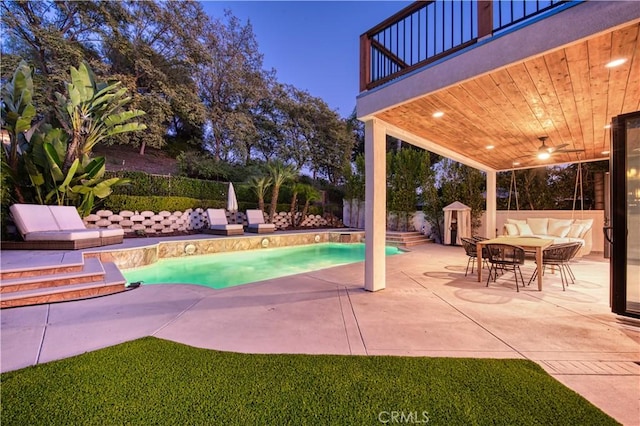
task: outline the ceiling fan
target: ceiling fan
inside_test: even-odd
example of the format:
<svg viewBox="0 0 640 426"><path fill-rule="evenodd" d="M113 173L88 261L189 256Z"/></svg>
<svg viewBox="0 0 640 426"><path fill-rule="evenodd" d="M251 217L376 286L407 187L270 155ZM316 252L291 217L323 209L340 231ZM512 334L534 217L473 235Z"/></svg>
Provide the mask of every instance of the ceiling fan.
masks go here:
<svg viewBox="0 0 640 426"><path fill-rule="evenodd" d="M563 149L570 144L563 144L553 147L545 145L548 138L548 136L541 136L537 138L541 141L541 146L535 152L536 157L541 160L545 160L551 157L551 155L558 153L566 153L583 152L585 149Z"/></svg>

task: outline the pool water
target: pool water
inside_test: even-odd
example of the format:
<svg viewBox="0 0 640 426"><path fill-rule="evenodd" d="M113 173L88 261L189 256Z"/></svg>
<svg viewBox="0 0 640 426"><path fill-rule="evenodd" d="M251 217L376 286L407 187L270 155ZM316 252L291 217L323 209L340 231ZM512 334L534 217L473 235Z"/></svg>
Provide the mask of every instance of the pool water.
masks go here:
<svg viewBox="0 0 640 426"><path fill-rule="evenodd" d="M365 257L365 249L364 244L323 243L310 245L221 253L183 258L164 258L151 265L133 269L123 270L123 274L129 283L141 281L145 284L159 284L176 283L195 284L220 289L263 280L297 274L352 263L363 261ZM386 247L386 256L402 253L402 251L394 247Z"/></svg>

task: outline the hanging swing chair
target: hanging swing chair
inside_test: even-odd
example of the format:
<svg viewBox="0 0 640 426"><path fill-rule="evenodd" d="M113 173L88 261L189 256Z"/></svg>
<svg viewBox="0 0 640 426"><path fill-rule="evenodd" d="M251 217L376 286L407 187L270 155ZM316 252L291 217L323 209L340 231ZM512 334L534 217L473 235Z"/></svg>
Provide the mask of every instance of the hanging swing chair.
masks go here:
<svg viewBox="0 0 640 426"><path fill-rule="evenodd" d="M515 203L516 211L519 211L518 193L517 186L515 171L516 170L512 170L511 175L509 193L508 199L507 218L511 218L509 216L511 205L512 196L512 192L514 193L515 197Z"/></svg>

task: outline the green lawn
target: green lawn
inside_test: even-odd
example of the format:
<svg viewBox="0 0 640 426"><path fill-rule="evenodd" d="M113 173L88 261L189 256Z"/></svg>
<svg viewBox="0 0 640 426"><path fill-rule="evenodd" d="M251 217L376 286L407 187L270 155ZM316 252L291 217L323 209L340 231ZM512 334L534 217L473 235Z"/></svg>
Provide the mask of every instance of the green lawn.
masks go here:
<svg viewBox="0 0 640 426"><path fill-rule="evenodd" d="M275 425L360 424L426 423L436 425L502 424L507 425L604 425L617 423L577 394L559 383L533 362L520 360L466 359L368 356L257 355L204 350L149 337L75 357L1 374L1 425L142 424L204 424Z"/></svg>

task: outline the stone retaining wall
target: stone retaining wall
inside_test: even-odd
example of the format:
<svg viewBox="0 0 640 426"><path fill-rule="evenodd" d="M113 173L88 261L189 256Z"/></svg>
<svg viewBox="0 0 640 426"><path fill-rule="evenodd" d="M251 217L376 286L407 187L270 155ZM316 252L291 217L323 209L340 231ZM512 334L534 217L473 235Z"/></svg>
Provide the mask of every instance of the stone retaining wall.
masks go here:
<svg viewBox="0 0 640 426"><path fill-rule="evenodd" d="M116 214L108 210L101 210L94 214L88 216L83 219L88 228L123 228L125 233L142 232L146 234L166 233L197 230L208 227L208 222L205 210L198 208L194 209L188 209L183 212L179 211L172 212L164 211L157 213L150 211L135 212L131 211L122 211ZM327 226L328 222L319 215L309 215L301 222L300 227L318 227ZM285 229L291 225L291 214L287 212L280 212L273 218L277 229ZM242 212L227 213L228 222L247 225L246 214Z"/></svg>

